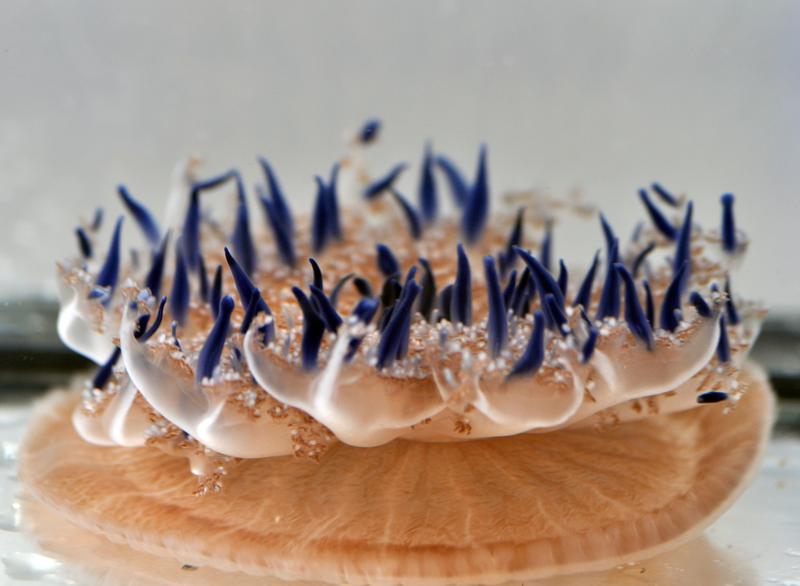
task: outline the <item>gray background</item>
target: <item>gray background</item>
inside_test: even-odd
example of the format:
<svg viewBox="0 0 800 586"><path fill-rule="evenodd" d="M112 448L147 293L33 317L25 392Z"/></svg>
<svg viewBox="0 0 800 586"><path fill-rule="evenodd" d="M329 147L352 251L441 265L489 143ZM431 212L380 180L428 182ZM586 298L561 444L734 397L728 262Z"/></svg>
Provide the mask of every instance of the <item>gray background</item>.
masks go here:
<svg viewBox="0 0 800 586"><path fill-rule="evenodd" d="M730 190L738 196L739 223L755 240L738 288L781 309L800 309L797 251L798 206L800 1L550 2L208 2L2 1L0 10L0 299L54 292L53 260L76 246L71 232L79 215L88 216L99 201L118 213L114 185L125 181L136 196L160 210L174 162L189 153L202 154L212 171L239 164L255 181L254 155L263 153L272 159L293 201L306 203L313 193L312 174L325 171L341 149L343 132L373 114L386 122L383 144L375 159L378 168L399 160L417 161L426 138L471 170L479 141L490 143L492 189L535 186L561 195L578 186L604 209L623 234L641 212L634 190L656 178L676 191L688 191L696 201L698 220L717 223L719 194Z"/></svg>

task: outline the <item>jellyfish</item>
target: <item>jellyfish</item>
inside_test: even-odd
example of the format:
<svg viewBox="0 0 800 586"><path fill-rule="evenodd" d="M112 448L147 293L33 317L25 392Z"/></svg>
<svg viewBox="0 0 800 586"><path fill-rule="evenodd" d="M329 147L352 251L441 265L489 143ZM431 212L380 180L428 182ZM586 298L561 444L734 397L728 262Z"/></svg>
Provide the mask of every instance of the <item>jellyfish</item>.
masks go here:
<svg viewBox="0 0 800 586"><path fill-rule="evenodd" d="M606 569L666 552L699 535L736 500L754 474L771 429L773 400L766 374L746 358L766 313L761 305L733 295L731 281L749 242L733 221L733 195L722 195L722 222L710 230L696 223L691 198L673 195L658 183L639 193L645 218L628 241L619 237L607 217L586 202L520 191L491 197L488 148L481 146L471 175L426 143L413 198L400 191L400 176L414 168L403 162L372 174L363 153L375 147L379 121L371 120L349 141L347 154L315 179L312 209L295 212L273 166L263 157L254 199L238 169L200 179L196 161L176 173L164 225L123 186L118 191L129 221L116 220L103 256L100 221L78 226L79 255L58 263L61 300L58 330L66 345L99 364L94 375L66 390L55 391L38 403L20 450L20 479L37 504L80 528L133 550L223 572L348 584L493 584ZM588 264L554 255L571 221L582 225L573 240L600 244ZM209 212L210 198L224 201L228 215ZM122 244L136 241L136 254L126 255Z"/></svg>

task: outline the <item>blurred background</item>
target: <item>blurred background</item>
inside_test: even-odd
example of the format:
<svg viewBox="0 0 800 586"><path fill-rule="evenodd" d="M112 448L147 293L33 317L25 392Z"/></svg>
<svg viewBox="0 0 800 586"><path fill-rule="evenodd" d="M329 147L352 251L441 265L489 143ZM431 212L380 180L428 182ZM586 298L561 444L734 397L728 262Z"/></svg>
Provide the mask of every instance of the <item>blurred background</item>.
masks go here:
<svg viewBox="0 0 800 586"><path fill-rule="evenodd" d="M479 143L487 142L494 206L504 190L534 188L562 197L577 189L604 210L619 234L626 236L643 214L636 190L655 181L694 200L697 223L718 226L720 194L735 193L738 225L753 239L745 265L735 279L736 292L765 302L772 311L753 354L766 367L781 398L777 429L755 487L700 541L686 545L699 559L694 570L680 559L665 564L676 579L662 584L799 584L797 490L800 485L800 237L800 0L569 0L212 1L208 0L0 0L0 559L2 584L76 583L34 573L23 561L61 563L46 557L28 558L9 505L19 490L11 464L30 411L31 398L90 365L62 345L55 334L55 260L78 253L73 228L100 204L107 210L102 242L121 209L115 188L120 182L153 211L163 213L174 164L189 155L202 156L208 176L235 166L244 171L249 188L261 179L255 156L268 156L296 210L308 205L315 193L313 175L326 172L344 149L344 141L370 116L384 121L380 142L368 154L376 174L403 160L418 165L427 139L472 175ZM414 167L401 178L400 190L416 198L417 171ZM593 250L602 240L595 223L579 240ZM561 256L575 244L556 230L555 254ZM652 563L646 577L635 567L637 583L660 581ZM251 208L254 226L261 228L261 210ZM128 218L124 239L137 232Z"/></svg>
<svg viewBox="0 0 800 586"><path fill-rule="evenodd" d="M311 200L314 174L325 172L343 147L343 138L369 116L378 116L386 124L373 162L379 171L400 160L417 163L427 138L471 172L480 141L489 143L492 191L534 187L562 196L577 188L601 207L623 235L642 214L635 190L655 180L696 200L698 221L710 226L718 222L720 193L736 193L738 223L754 239L745 269L737 279L737 291L769 303L775 324L784 327L800 312L800 281L797 258L798 171L800 159L800 1L691 1L651 2L414 0L371 2L30 1L0 1L0 205L3 227L0 231L0 333L7 367L13 358L37 365L36 351L53 365L61 349L52 339L52 303L55 293L54 261L75 249L74 226L102 203L113 218L121 209L114 188L121 182L153 210L162 210L174 163L190 153L202 156L209 174L236 165L256 181L255 155L269 156L296 207ZM796 358L800 353L797 338L785 338L779 345ZM413 194L417 175L408 172L399 186Z"/></svg>

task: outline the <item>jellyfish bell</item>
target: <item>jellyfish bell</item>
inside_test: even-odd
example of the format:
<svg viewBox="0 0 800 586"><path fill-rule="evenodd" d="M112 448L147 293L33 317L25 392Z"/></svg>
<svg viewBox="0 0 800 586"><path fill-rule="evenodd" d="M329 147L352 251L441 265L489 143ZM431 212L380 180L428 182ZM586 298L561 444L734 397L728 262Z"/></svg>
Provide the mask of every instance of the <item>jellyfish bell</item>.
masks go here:
<svg viewBox="0 0 800 586"><path fill-rule="evenodd" d="M696 536L734 500L752 475L766 439L771 402L762 372L748 370L746 382L751 388L731 414L716 405L624 423L602 433L586 428L463 442L392 441L368 450L337 443L318 463L289 456L247 460L226 479L223 493L197 499L182 460L158 450L92 446L75 433L68 420L76 398L64 394L42 404L27 439L22 468L26 482L40 500L82 527L102 533L115 542L198 566L294 579L367 583L494 583L610 567L668 550Z"/></svg>
<svg viewBox="0 0 800 586"><path fill-rule="evenodd" d="M723 199L723 226L708 234L694 221L691 202L654 193L676 212L665 215L648 195L641 196L651 221L624 245L601 214L605 248L586 271L554 258L559 213L586 216L587 205L513 196L513 213L490 213L486 148L481 149L473 182L428 144L423 158L418 205L393 187L405 164L371 181L360 156L345 157L326 178L319 177L312 213L294 216L274 169L262 158L266 186L258 188L265 233L253 231L242 176L234 170L201 182L180 172L165 232L145 207L121 187L122 200L149 247L150 267L124 263L120 251L122 221L117 222L106 259L95 259L95 231L80 228L81 258L61 265L63 300L58 330L70 346L99 363L97 374L78 389L54 393L38 405L20 453L20 475L30 495L74 524L134 549L224 571L351 584L490 584L607 568L668 550L702 532L745 488L763 450L772 420L772 395L763 372L746 359L764 315L763 307L732 296L729 272L746 247L732 220L732 198ZM231 227L203 211L211 189L230 189L237 201ZM442 217L444 186L452 193L452 214ZM353 185L358 204L348 202L342 185ZM361 137L350 148L363 150L373 140Z"/></svg>

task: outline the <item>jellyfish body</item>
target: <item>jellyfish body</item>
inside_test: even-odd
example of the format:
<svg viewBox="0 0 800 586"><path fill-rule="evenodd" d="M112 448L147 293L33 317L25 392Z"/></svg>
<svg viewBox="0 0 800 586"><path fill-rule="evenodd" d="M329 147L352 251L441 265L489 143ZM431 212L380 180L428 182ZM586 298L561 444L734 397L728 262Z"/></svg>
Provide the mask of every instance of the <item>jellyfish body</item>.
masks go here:
<svg viewBox="0 0 800 586"><path fill-rule="evenodd" d="M421 173L419 210L392 186L400 171L352 190L363 201L349 205L341 186L352 185L356 159L335 164L329 178L316 177L316 201L310 215L293 214L270 165L263 160L268 185L259 191L265 214L266 241L252 228L242 176L234 170L204 181L178 182L175 198L186 207L182 222L171 205L175 246L141 202L123 198L150 246L151 266L137 269L120 262L120 220L106 259L97 259L91 229L80 228L81 258L61 264L62 298L59 331L67 345L102 365L81 391L55 396L39 408L24 448L23 476L34 495L79 524L146 551L202 565L284 578L392 584L491 583L599 568L668 548L703 529L740 491L753 471L769 429L771 400L764 374L745 363L765 310L730 295L730 259L746 250L746 237L734 230L730 203L724 204L724 239L693 224L692 203L655 193L682 215L672 220L642 191L650 221L624 246L601 214L606 247L572 289L568 275L582 272L562 259L553 275L558 204L534 199L490 216L488 150L482 146L471 186L450 160L435 155L428 144ZM204 198L233 185L236 222L228 231L204 212ZM435 162L447 161L445 177L454 189L455 217L440 213ZM99 494L91 504L82 497L91 489ZM44 441L46 428L61 441ZM365 149L372 141L365 138L352 146ZM81 458L59 459L66 449ZM65 482L79 468L78 481Z"/></svg>

